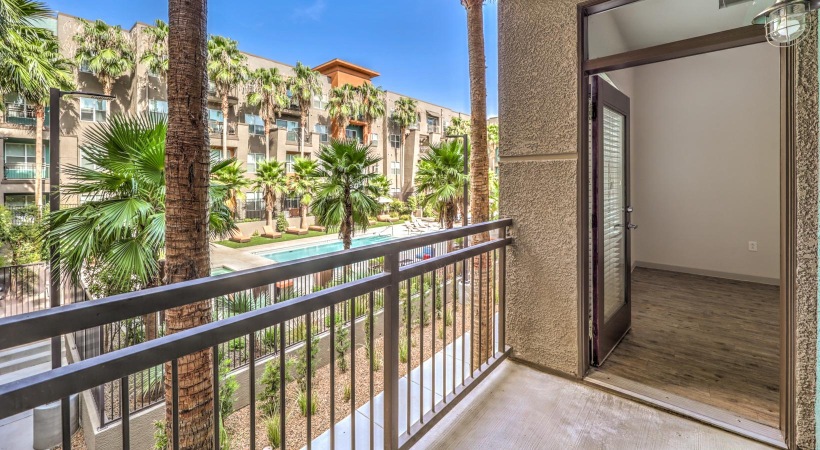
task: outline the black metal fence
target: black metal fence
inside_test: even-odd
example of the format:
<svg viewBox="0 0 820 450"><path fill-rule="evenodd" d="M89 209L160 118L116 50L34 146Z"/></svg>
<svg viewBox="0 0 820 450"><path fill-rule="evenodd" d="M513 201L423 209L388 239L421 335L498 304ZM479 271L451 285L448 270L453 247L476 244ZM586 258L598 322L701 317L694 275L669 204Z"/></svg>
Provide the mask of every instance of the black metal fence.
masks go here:
<svg viewBox="0 0 820 450"><path fill-rule="evenodd" d="M49 286L49 272L47 263L34 263L32 264L0 267L0 317L7 317L41 310L50 307Z"/></svg>
<svg viewBox="0 0 820 450"><path fill-rule="evenodd" d="M163 376L170 378L172 422L164 425L171 448L178 448L180 403L178 393L192 388L189 375L179 372L195 358L205 358L212 363L214 423L224 424L218 410L220 386L225 380L220 369L230 358L232 366L247 365L249 379L255 381L258 361L266 361L262 396L256 394L257 384L248 382L250 435L239 447L302 447L318 437L334 445L337 427L347 423L352 446L357 431L367 433L372 445L377 438L376 425L382 426L384 448L409 447L428 428L435 415L445 412L506 355L504 324L504 288L508 219L438 232L330 254L110 297L89 302L83 290L74 287L63 293L67 305L27 315L0 319L0 349L71 333L84 361L0 387L0 420L29 409L86 390L96 390L94 398L109 419L121 418L124 448L130 440L130 415L143 407L165 399ZM160 325L165 311L203 301L211 301L215 322L165 337L160 326L158 338L110 345L115 324L127 338L144 331L143 318L156 315ZM369 403L369 420L357 425L354 411ZM213 427L215 445L229 433L221 426ZM256 423L265 419L268 436L256 436ZM320 349L330 358L324 365L314 357ZM330 403L317 415L315 402ZM64 448L70 448L68 433L63 433ZM279 442L268 442L276 429ZM298 351L280 351L299 344ZM374 413L378 403L383 417ZM64 430L70 419L64 414ZM129 321L136 326L122 328ZM432 390L432 396L418 394Z"/></svg>

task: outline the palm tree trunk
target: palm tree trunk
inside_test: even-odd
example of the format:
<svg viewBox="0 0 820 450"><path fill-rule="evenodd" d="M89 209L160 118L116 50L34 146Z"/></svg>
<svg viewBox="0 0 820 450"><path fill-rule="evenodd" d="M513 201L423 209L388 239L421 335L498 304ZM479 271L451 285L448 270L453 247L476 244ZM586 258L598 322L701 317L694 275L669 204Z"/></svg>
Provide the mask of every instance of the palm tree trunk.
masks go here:
<svg viewBox="0 0 820 450"><path fill-rule="evenodd" d="M266 225L271 226L275 208L276 202L276 196L271 192L270 188L266 188L265 197L266 219Z"/></svg>
<svg viewBox="0 0 820 450"><path fill-rule="evenodd" d="M107 96L111 96L113 89L113 84L114 80L113 80L108 76L102 76L101 79L103 90L103 94Z"/></svg>
<svg viewBox="0 0 820 450"><path fill-rule="evenodd" d="M306 229L307 213L307 207L300 199L300 229Z"/></svg>
<svg viewBox="0 0 820 450"><path fill-rule="evenodd" d="M264 130L265 152L266 161L271 158L270 153L269 130L269 118L266 116L263 121Z"/></svg>
<svg viewBox="0 0 820 450"><path fill-rule="evenodd" d="M42 175L43 167L43 134L45 109L43 105L35 105L35 171L34 175L35 195L36 214L39 216L41 214L43 205L43 179Z"/></svg>
<svg viewBox="0 0 820 450"><path fill-rule="evenodd" d="M471 206L470 211L473 223L486 222L489 218L489 194L488 177L489 165L487 145L486 92L486 64L483 19L483 0L461 0L465 6L467 15L471 110ZM476 300L487 299L490 291L488 285L489 263L488 258L475 258L474 269L478 278L473 282L479 286L480 292L473 292L472 306L475 310L473 328L485 339L492 337L493 315L490 309L491 302ZM471 361L474 370L493 353L488 345L474 345ZM489 233L482 233L472 237L473 245L489 240Z"/></svg>
<svg viewBox="0 0 820 450"><path fill-rule="evenodd" d="M227 93L222 96L221 110L223 115L222 132L222 156L224 160L228 158L227 146L228 126L228 115L229 107Z"/></svg>
<svg viewBox="0 0 820 450"><path fill-rule="evenodd" d="M306 106L302 104L301 108L300 118L301 124L300 122L298 141L299 139L299 149L300 157L304 159L304 150L305 134L305 130L308 124L308 120ZM310 108L308 103L307 108Z"/></svg>
<svg viewBox="0 0 820 450"><path fill-rule="evenodd" d="M166 285L208 276L210 268L208 232L208 194L210 163L207 117L207 0L169 0L169 53L168 98L169 108L166 150L166 210L167 220L166 243ZM213 399L212 356L210 350L203 350L178 359L179 427L179 440L181 449L213 449L213 426L212 415ZM171 309L165 313L167 335L208 323L211 318L211 302L204 301ZM172 443L173 393L171 364L165 364L166 433Z"/></svg>
<svg viewBox="0 0 820 450"><path fill-rule="evenodd" d="M346 186L344 193L344 218L341 227L344 249L346 250L350 249L352 245L353 223L353 210L351 198L350 186Z"/></svg>

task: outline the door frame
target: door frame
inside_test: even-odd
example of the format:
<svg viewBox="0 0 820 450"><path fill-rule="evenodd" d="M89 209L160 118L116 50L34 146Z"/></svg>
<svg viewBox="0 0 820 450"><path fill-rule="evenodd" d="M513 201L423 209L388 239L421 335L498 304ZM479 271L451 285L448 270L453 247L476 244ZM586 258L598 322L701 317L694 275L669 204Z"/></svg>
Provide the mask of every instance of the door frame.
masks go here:
<svg viewBox="0 0 820 450"><path fill-rule="evenodd" d="M590 225L589 220L590 155L589 150L590 76L599 73L649 64L758 43L766 41L763 29L759 25L756 33L751 26L591 60L588 59L588 16L639 1L635 0L586 0L577 5L577 40L578 182L577 190L578 218L578 332L578 377L584 379L591 370L591 330L589 326L591 300L589 242ZM780 343L780 397L779 426L785 446L792 448L796 442L796 392L797 288L796 281L797 255L796 227L797 221L797 193L795 92L796 76L793 69L796 56L795 46L780 50L781 129L780 150L781 165L780 170L780 313L779 323ZM703 417L692 411L691 418Z"/></svg>

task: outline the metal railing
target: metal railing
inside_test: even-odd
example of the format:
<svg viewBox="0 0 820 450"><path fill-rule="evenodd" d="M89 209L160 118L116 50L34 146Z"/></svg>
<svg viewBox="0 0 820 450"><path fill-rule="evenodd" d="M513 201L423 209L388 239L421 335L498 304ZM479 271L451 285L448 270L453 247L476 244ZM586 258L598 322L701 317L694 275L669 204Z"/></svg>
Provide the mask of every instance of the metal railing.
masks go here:
<svg viewBox="0 0 820 450"><path fill-rule="evenodd" d="M68 396L113 382L109 389L118 400L115 415L121 417L123 448L129 444L132 415L139 407L133 396L146 371L154 370L168 378L171 423L165 425L171 448L179 448L180 407L179 390L189 389L192 378L181 371L193 360L212 365L209 402L214 424L220 422L220 385L226 383L220 368L228 350L245 349L249 381L257 379L258 364L265 364L260 391L254 382L247 383L249 422L240 425L251 432L247 442L236 446L262 449L268 438L256 435L257 420L279 419L265 424L279 431L279 448L308 445L316 438L327 440L334 448L338 427L347 426L351 445L356 447L356 433L367 433L372 447L376 438L384 448L404 448L411 445L508 354L504 332L506 247L512 242L506 232L512 221L507 219L421 235L309 258L90 301L83 301L26 315L0 319L0 349L70 334L89 359L0 386L0 419L61 399L63 430L70 430ZM77 337L79 333L201 302L226 306L212 323L97 355L101 342ZM314 402L329 402L326 413L316 414ZM213 440L218 447L222 426L213 426ZM156 391L141 394L163 398L161 380ZM63 431L63 448L70 448L69 431ZM323 349L329 360L324 364L315 355ZM289 352L287 342L298 343ZM374 431L381 426L383 437Z"/></svg>
<svg viewBox="0 0 820 450"><path fill-rule="evenodd" d="M218 135L221 136L223 128L223 121L209 120L208 125L210 134ZM237 134L236 126L230 122L228 125L228 136L236 136Z"/></svg>
<svg viewBox="0 0 820 450"><path fill-rule="evenodd" d="M35 179L36 168L34 163L4 163L4 178L8 180L23 179ZM48 179L49 175L49 164L45 163L42 166L41 179Z"/></svg>
<svg viewBox="0 0 820 450"><path fill-rule="evenodd" d="M50 304L49 293L49 272L47 263L35 263L31 264L0 267L0 317L6 317L38 311L49 308Z"/></svg>

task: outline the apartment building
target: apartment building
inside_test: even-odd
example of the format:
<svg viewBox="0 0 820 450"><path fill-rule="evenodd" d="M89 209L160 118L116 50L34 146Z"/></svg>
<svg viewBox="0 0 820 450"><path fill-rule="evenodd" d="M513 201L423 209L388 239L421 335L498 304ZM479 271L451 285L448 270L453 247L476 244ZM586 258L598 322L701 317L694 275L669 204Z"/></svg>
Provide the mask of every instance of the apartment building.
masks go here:
<svg viewBox="0 0 820 450"><path fill-rule="evenodd" d="M117 79L113 89L114 100L102 100L77 96L66 97L62 100L60 164L84 164L82 153L83 137L90 128L116 114L167 113L166 87L164 82L138 60L149 44L145 31L149 24L136 23L125 31L132 40L137 58L134 73ZM403 147L399 128L389 119L395 103L403 95L387 90L386 97L386 116L369 127L367 123L353 119L345 131L345 135L371 145L372 151L384 160L377 170L393 180L392 195L404 199L413 192L413 181L418 160L428 146L441 140L446 127L454 117L469 116L432 103L418 100L419 122L408 130ZM270 158L285 162L288 168L299 154L298 137L300 110L295 103L283 111L270 131L270 154L266 154L264 127L257 108L247 103L248 85L237 87L229 99L227 142L228 156L243 162L252 179L257 162ZM0 145L3 151L4 172L0 187L0 200L4 205L17 206L34 203L34 144L35 134L33 112L18 95L4 96L5 110L0 121ZM379 72L337 59L313 67L322 74L322 95L315 98L308 112L309 122L303 147L305 157L311 158L332 136L333 124L327 114L328 96L331 88L348 83L357 86L366 83L378 83ZM73 37L81 31L81 19L62 13L48 23L58 37L65 56L73 57L76 47ZM209 114L210 142L215 156L222 153L223 119L219 100L214 93L209 100ZM277 67L285 77L293 75L293 66L246 52L248 69ZM102 93L102 85L94 75L79 67L77 71L77 85L81 92ZM261 218L264 209L261 194L248 191L243 215ZM46 122L46 129L42 131L46 144L44 173L47 178L49 157L48 144L50 123ZM285 198L284 207L295 214L298 208L298 198ZM44 180L44 192L48 192L48 180Z"/></svg>

